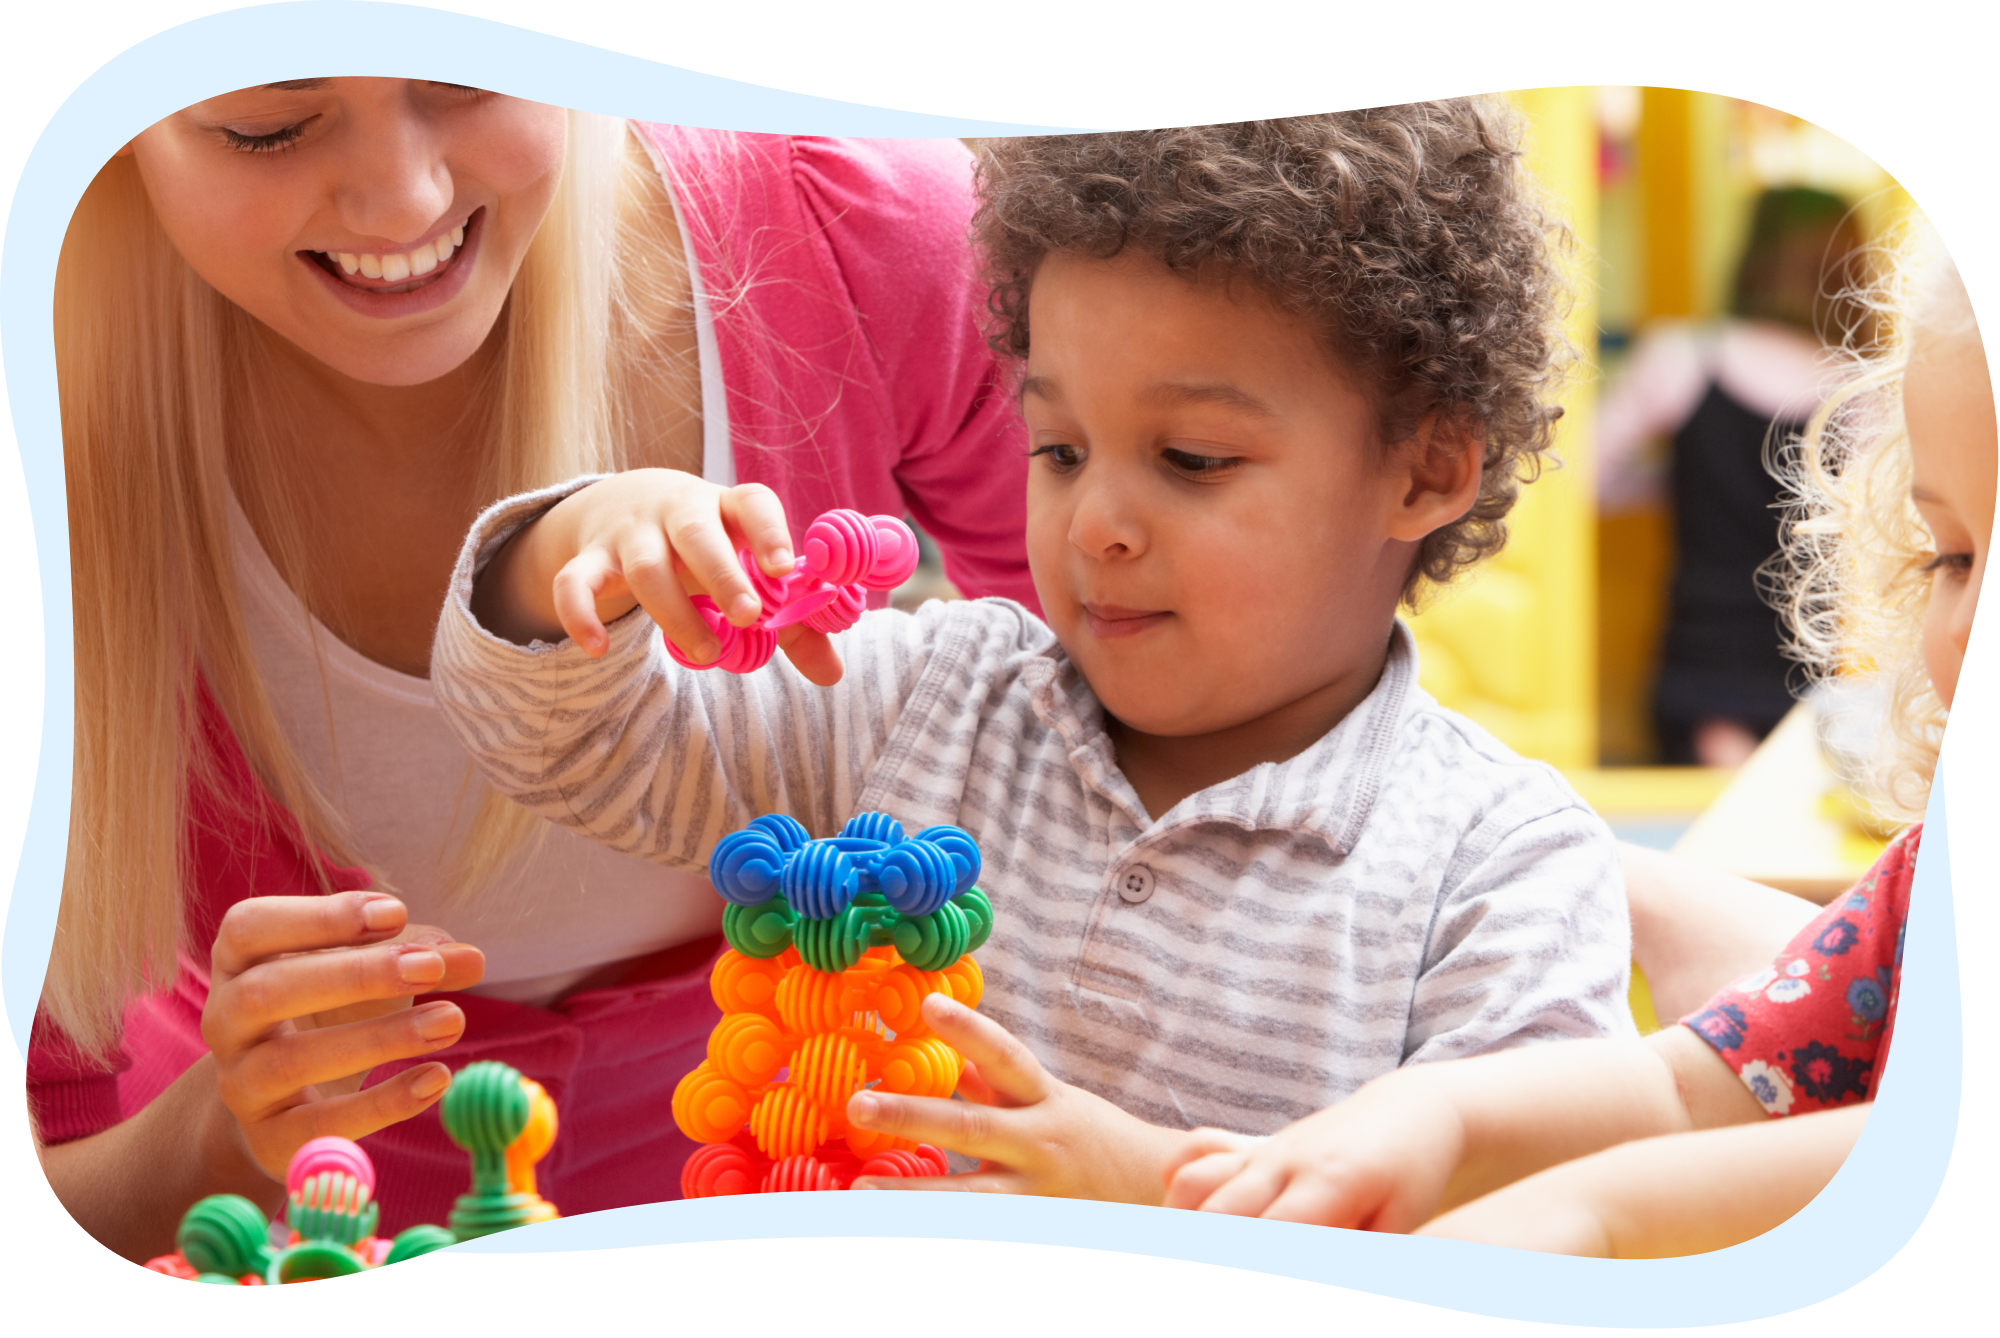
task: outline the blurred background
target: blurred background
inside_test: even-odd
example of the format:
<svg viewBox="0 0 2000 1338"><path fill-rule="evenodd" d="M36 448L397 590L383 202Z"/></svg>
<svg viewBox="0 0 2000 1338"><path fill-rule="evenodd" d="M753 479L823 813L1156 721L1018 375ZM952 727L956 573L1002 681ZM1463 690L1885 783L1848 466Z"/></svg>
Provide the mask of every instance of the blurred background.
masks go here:
<svg viewBox="0 0 2000 1338"><path fill-rule="evenodd" d="M1667 850L1821 901L1848 885L1871 864L1885 837L1846 793L1820 737L1840 733L1820 696L1801 703L1802 676L1782 655L1776 617L1757 594L1756 568L1777 550L1777 486L1763 467L1768 447L1796 433L1824 393L1823 346L1860 320L1834 296L1863 273L1864 248L1908 214L1909 198L1873 160L1819 127L1759 104L1676 88L1576 87L1510 93L1528 123L1531 170L1574 234L1577 299L1568 330L1584 361L1564 395L1557 450L1563 465L1524 491L1504 553L1436 597L1414 619L1425 688L1523 754L1555 764L1626 840ZM904 606L952 593L931 554L896 601Z"/></svg>

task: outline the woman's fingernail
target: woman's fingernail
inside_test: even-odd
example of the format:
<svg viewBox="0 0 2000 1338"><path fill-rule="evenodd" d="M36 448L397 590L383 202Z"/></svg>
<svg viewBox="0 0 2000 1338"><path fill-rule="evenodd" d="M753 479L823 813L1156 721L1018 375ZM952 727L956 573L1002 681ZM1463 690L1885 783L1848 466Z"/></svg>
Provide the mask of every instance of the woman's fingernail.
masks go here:
<svg viewBox="0 0 2000 1338"><path fill-rule="evenodd" d="M442 976L444 967L443 958L436 952L425 948L399 954L397 960L398 975L405 983L426 983L434 981Z"/></svg>
<svg viewBox="0 0 2000 1338"><path fill-rule="evenodd" d="M422 1039L434 1041L443 1039L459 1032L463 1028L459 1011L453 1004L439 1003L426 1006L415 1011L413 1019L417 1033Z"/></svg>
<svg viewBox="0 0 2000 1338"><path fill-rule="evenodd" d="M859 1093L849 1100L848 1119L853 1120L865 1121L874 1119L880 1112L880 1101L868 1093Z"/></svg>
<svg viewBox="0 0 2000 1338"><path fill-rule="evenodd" d="M441 1065L429 1066L428 1071L414 1081L410 1089L413 1096L421 1100L428 1100L447 1088L451 1080L450 1073Z"/></svg>
<svg viewBox="0 0 2000 1338"><path fill-rule="evenodd" d="M396 928L400 921L400 904L393 898L386 896L376 896L364 901L362 908L362 916L365 928L372 933Z"/></svg>

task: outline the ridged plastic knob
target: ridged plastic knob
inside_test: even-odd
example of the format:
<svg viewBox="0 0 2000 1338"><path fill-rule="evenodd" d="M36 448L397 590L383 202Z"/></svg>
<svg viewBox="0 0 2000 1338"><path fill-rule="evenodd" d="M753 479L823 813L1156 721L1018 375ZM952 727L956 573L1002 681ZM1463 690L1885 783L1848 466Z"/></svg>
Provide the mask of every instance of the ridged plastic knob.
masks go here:
<svg viewBox="0 0 2000 1338"><path fill-rule="evenodd" d="M926 828L918 833L915 839L931 842L950 855L958 871L952 895L956 896L964 893L973 887L982 869L982 858L977 844L967 832L953 825L940 824Z"/></svg>
<svg viewBox="0 0 2000 1338"><path fill-rule="evenodd" d="M746 907L757 906L779 895L784 872L793 854L783 848L768 829L754 825L724 836L713 849L708 866L709 878L719 894L732 904Z"/></svg>
<svg viewBox="0 0 2000 1338"><path fill-rule="evenodd" d="M262 1272L269 1263L268 1236L269 1224L262 1211L247 1199L232 1193L205 1197L190 1208L180 1222L176 1237L178 1253L194 1271L226 1274L233 1279L249 1272Z"/></svg>
<svg viewBox="0 0 2000 1338"><path fill-rule="evenodd" d="M874 871L875 880L887 902L904 916L926 916L935 912L955 895L961 866L944 848L926 839L918 838L895 846L884 856Z"/></svg>
<svg viewBox="0 0 2000 1338"><path fill-rule="evenodd" d="M863 585L876 590L892 589L906 582L919 564L920 551L915 535L905 523L893 517L879 515L868 518L876 534L876 555L868 569L859 579Z"/></svg>
<svg viewBox="0 0 2000 1338"><path fill-rule="evenodd" d="M817 579L836 586L855 584L871 571L877 560L880 543L877 530L865 515L843 508L824 513L807 528L802 547L804 569Z"/></svg>
<svg viewBox="0 0 2000 1338"><path fill-rule="evenodd" d="M901 844L906 838L902 825L889 814L878 812L863 812L849 819L843 826L839 834L842 838L858 838L891 847Z"/></svg>
<svg viewBox="0 0 2000 1338"><path fill-rule="evenodd" d="M949 967L968 951L971 937L968 918L955 903L947 901L929 916L905 916L892 930L896 949L906 962L922 970L942 971Z"/></svg>
<svg viewBox="0 0 2000 1338"><path fill-rule="evenodd" d="M723 1142L698 1147L684 1165L681 1177L682 1197L691 1199L757 1192L769 1164L767 1160L734 1142Z"/></svg>
<svg viewBox="0 0 2000 1338"><path fill-rule="evenodd" d="M723 932L731 947L745 956L763 959L776 957L792 946L797 919L795 912L781 896L754 906L730 905L724 911Z"/></svg>
<svg viewBox="0 0 2000 1338"><path fill-rule="evenodd" d="M814 841L793 855L784 868L782 880L783 895L797 913L809 920L829 921L846 909L860 890L859 872L849 854L833 841Z"/></svg>
<svg viewBox="0 0 2000 1338"><path fill-rule="evenodd" d="M742 1129L751 1111L751 1097L745 1088L717 1071L704 1060L677 1083L671 1104L672 1115L677 1127L691 1139L700 1143L718 1143L726 1140Z"/></svg>

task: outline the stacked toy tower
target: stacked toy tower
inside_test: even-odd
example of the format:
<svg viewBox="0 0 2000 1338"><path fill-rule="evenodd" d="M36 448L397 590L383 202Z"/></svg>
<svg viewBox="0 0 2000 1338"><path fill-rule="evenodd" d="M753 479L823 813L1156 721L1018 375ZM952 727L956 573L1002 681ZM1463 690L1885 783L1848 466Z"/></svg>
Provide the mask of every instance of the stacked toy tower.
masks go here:
<svg viewBox="0 0 2000 1338"><path fill-rule="evenodd" d="M466 1239L557 1216L556 1209L536 1193L533 1166L551 1147L556 1131L555 1107L543 1088L507 1065L487 1061L469 1065L457 1074L440 1112L448 1135L472 1156L472 1186L453 1208L450 1228L425 1223L410 1227L389 1240L374 1235L379 1217L373 1164L360 1145L338 1136L314 1139L301 1147L288 1166L286 1211L278 1223L270 1222L252 1201L234 1194L214 1195L197 1202L181 1220L175 1253L148 1261L146 1268L189 1280L232 1285L284 1284L341 1276L419 1256Z"/></svg>
<svg viewBox="0 0 2000 1338"><path fill-rule="evenodd" d="M681 1180L687 1198L755 1192L845 1189L859 1175L921 1176L946 1174L946 1159L935 1149L847 1125L847 1099L862 1089L947 1098L956 1086L964 1060L922 1019L921 1004L935 992L976 1008L983 986L971 952L983 944L992 928L992 907L975 884L982 864L976 843L960 828L936 825L907 838L898 821L872 812L850 820L837 837L814 841L793 818L769 814L717 843L709 877L725 900L724 931L730 946L712 970L711 991L724 1016L710 1035L706 1059L677 1086L672 1108L678 1127L703 1147L688 1159Z"/></svg>

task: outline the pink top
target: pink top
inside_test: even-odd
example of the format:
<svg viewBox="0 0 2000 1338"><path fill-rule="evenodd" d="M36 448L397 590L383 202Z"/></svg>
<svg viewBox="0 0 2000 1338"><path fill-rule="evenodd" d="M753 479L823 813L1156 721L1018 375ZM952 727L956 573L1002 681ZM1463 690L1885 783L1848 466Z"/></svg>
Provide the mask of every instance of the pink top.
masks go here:
<svg viewBox="0 0 2000 1338"><path fill-rule="evenodd" d="M798 529L833 507L912 516L938 540L950 578L969 595L1007 595L1036 608L1024 554L1025 435L978 327L983 304L968 261L971 159L952 141L840 141L639 125L666 166L713 315L737 478L771 485ZM560 1136L537 1170L539 1191L567 1214L678 1197L679 1167L692 1147L667 1115L674 1083L700 1059L717 1014L705 978L720 938L673 947L543 1009L491 998L455 996L468 1017L465 1039L435 1056L455 1068L478 1059L504 1059L543 1085L559 1106ZM248 896L313 894L318 864L341 890L367 886L365 873L326 864L258 784L226 726L204 695L202 729L222 760L222 793L196 795L188 835L196 895L175 985L127 1010L122 1044L102 1069L85 1064L42 1016L36 1017L27 1064L30 1105L44 1140L55 1144L97 1133L142 1108L203 1052L198 1023L207 992L207 948L227 907ZM378 1171L383 1231L446 1219L452 1198L470 1184L467 1157L446 1140L434 1109L363 1141Z"/></svg>

